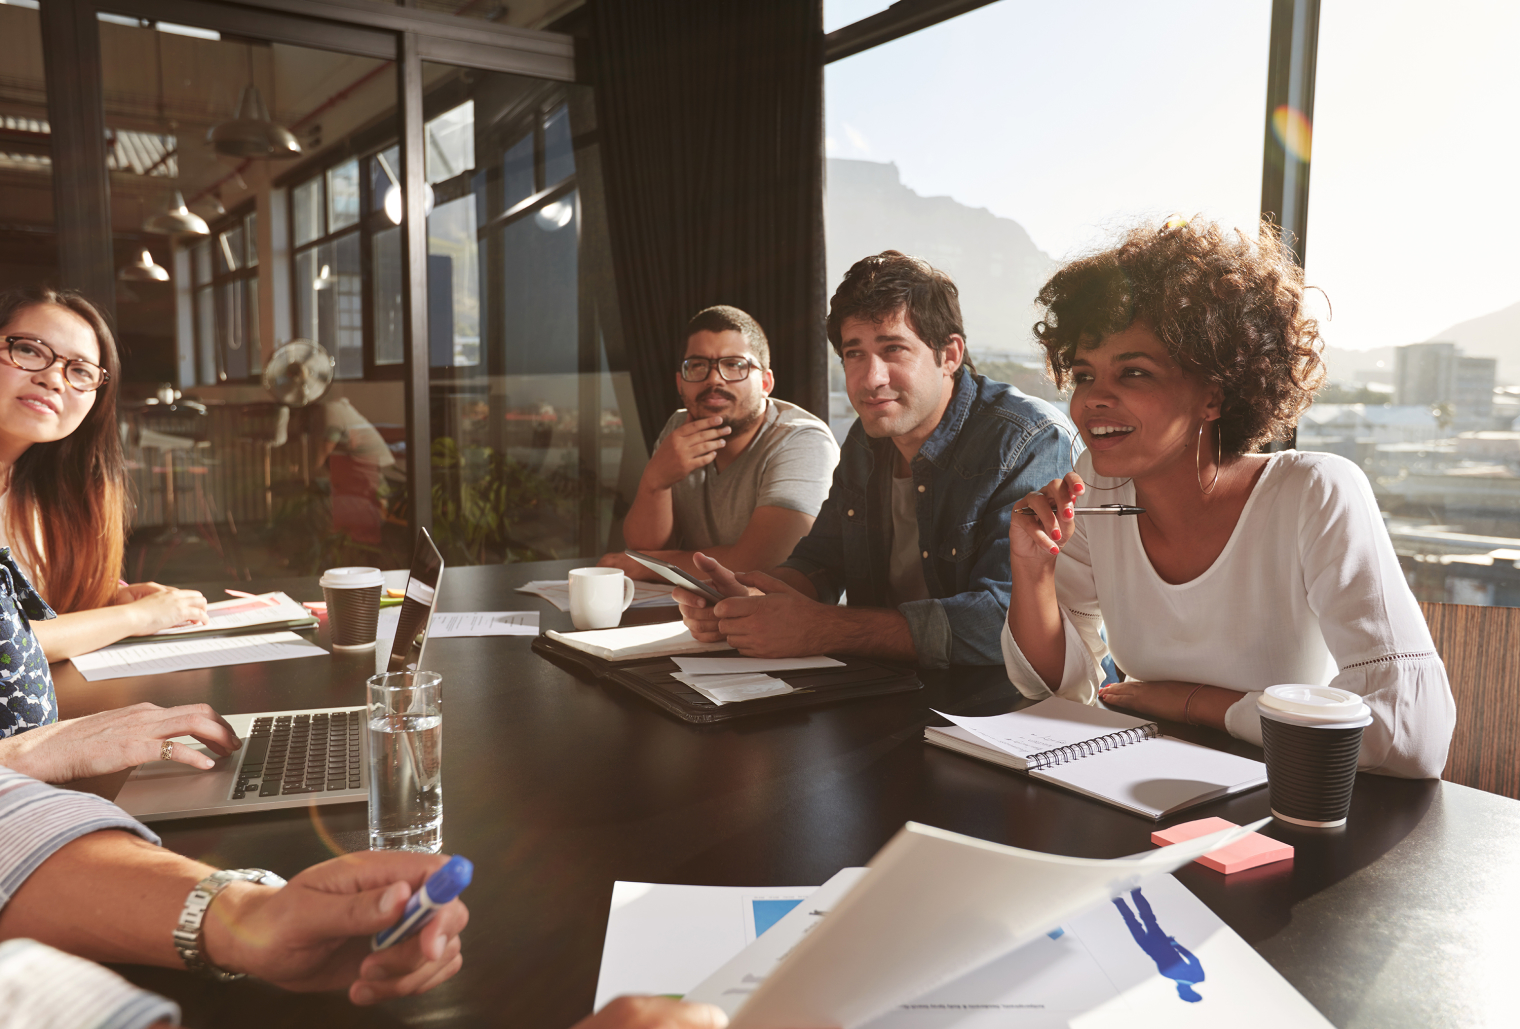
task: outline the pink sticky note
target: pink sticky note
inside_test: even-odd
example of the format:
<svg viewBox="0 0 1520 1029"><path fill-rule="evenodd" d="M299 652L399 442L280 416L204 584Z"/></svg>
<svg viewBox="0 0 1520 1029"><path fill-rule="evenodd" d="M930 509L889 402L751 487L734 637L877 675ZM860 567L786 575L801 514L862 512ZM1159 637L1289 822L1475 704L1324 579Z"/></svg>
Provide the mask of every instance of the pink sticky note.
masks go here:
<svg viewBox="0 0 1520 1029"><path fill-rule="evenodd" d="M1198 863L1227 875L1236 872L1292 858L1294 851L1293 847L1257 833L1253 832L1228 846L1197 858ZM1179 824L1152 834L1151 841L1158 846L1172 845L1226 829L1236 827L1236 823L1217 817L1212 817Z"/></svg>

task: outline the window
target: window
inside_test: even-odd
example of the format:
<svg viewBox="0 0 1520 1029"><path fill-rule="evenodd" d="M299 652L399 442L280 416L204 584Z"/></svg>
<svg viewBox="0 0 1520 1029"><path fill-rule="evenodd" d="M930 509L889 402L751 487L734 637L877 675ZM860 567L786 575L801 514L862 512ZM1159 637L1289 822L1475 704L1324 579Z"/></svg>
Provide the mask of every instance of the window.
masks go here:
<svg viewBox="0 0 1520 1029"><path fill-rule="evenodd" d="M358 158L350 158L299 184L291 190L292 230L296 244L294 260L295 336L316 341L334 357L338 379L362 379L365 375L364 269L362 235L375 224L373 215L361 226L361 188Z"/></svg>
<svg viewBox="0 0 1520 1029"><path fill-rule="evenodd" d="M204 385L244 381L258 377L262 370L258 324L258 282L257 213L247 213L213 230L211 235L190 247L193 301L197 383Z"/></svg>
<svg viewBox="0 0 1520 1029"><path fill-rule="evenodd" d="M993 4L827 65L825 83L827 277L831 293L854 260L891 248L922 256L951 275L959 285L970 350L981 371L1055 400L1032 342L1033 298L1056 264L1140 218L1202 214L1251 231L1258 219L1262 171L1262 127L1270 33L1270 0L1251 0L1203 7L1181 0L1102 7L1101 22L1090 4ZM830 0L825 12L833 29L887 7L876 0ZM829 420L841 437L853 419L836 362Z"/></svg>
<svg viewBox="0 0 1520 1029"><path fill-rule="evenodd" d="M1299 424L1299 448L1336 452L1358 463L1369 477L1406 575L1419 600L1520 606L1520 257L1508 242L1520 231L1520 199L1512 185L1520 144L1495 115L1520 106L1520 82L1510 70L1510 55L1520 38L1520 7L1456 0L1415 18L1401 5L1325 5L1321 16L1306 260L1307 281L1324 289L1331 306L1320 310L1331 384Z"/></svg>

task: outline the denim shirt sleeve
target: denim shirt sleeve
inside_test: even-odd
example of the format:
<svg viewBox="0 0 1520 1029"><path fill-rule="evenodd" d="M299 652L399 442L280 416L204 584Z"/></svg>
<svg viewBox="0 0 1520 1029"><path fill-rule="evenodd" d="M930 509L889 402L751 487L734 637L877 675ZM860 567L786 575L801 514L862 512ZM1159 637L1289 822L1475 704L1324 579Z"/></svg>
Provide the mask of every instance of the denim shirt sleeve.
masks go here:
<svg viewBox="0 0 1520 1029"><path fill-rule="evenodd" d="M1001 630L1006 620L1011 588L1010 551L1008 536L1012 509L1020 499L1070 471L1070 433L1064 425L1051 421L1029 432L1004 468L1002 479L979 513L981 532L967 590L946 598L910 602L899 607L909 624L921 668L955 665L1002 665Z"/></svg>
<svg viewBox="0 0 1520 1029"><path fill-rule="evenodd" d="M835 468L829 493L821 506L810 531L799 540L790 556L780 567L797 570L811 580L819 602L830 605L837 604L845 588L843 529L839 497L843 495L840 487L845 471L843 460Z"/></svg>
<svg viewBox="0 0 1520 1029"><path fill-rule="evenodd" d="M57 703L49 667L30 625L31 619L43 620L55 617L54 613L32 587L12 557L9 548L0 546L0 738L58 721Z"/></svg>

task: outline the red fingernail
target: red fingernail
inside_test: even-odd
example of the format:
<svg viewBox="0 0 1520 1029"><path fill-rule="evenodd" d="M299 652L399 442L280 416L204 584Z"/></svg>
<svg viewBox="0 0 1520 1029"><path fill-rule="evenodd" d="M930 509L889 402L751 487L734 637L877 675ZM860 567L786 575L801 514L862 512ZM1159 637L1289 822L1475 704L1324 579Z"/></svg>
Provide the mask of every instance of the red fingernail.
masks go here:
<svg viewBox="0 0 1520 1029"><path fill-rule="evenodd" d="M1065 513L1065 517L1068 519L1074 517L1074 508L1071 506L1067 506Z"/></svg>
<svg viewBox="0 0 1520 1029"><path fill-rule="evenodd" d="M1058 555L1060 552L1060 548L1054 545L1050 547L1050 552L1054 555Z"/></svg>
<svg viewBox="0 0 1520 1029"><path fill-rule="evenodd" d="M1056 540L1061 539L1061 534L1060 529L1056 528L1051 530L1051 537Z"/></svg>
<svg viewBox="0 0 1520 1029"><path fill-rule="evenodd" d="M1085 488L1082 484L1077 484L1073 486L1073 490L1074 494L1079 494L1084 492Z"/></svg>

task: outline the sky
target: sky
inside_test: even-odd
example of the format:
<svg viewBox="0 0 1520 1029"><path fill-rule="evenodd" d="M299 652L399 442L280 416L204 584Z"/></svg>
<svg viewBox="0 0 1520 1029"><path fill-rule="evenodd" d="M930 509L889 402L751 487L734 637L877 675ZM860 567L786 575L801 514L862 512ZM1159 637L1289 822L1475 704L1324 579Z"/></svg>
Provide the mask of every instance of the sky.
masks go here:
<svg viewBox="0 0 1520 1029"><path fill-rule="evenodd" d="M1270 0L1000 1L826 67L825 131L828 156L896 162L906 185L925 196L945 195L1021 223L1040 248L1059 260L1100 244L1135 218L1202 214L1238 227L1253 228L1259 212ZM1450 0L1435 7L1406 0L1325 0L1322 6L1305 274L1329 295L1335 316L1323 329L1328 343L1355 350L1420 341L1455 323L1520 301L1520 251L1509 235L1520 230L1520 134L1513 130L1513 112L1520 108L1520 4L1493 0ZM830 30L887 7L885 0L825 0L825 28Z"/></svg>

